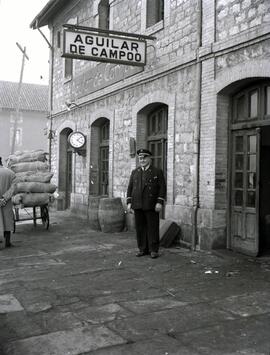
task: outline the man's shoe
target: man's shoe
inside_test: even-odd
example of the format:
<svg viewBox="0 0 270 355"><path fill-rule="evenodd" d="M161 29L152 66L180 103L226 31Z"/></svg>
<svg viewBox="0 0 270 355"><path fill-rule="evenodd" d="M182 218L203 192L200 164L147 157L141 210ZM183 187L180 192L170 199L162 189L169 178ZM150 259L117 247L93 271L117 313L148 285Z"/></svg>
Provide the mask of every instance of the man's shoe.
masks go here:
<svg viewBox="0 0 270 355"><path fill-rule="evenodd" d="M11 243L7 243L6 245L5 243L5 248L8 248L13 247L15 246Z"/></svg>
<svg viewBox="0 0 270 355"><path fill-rule="evenodd" d="M13 244L11 244L10 239L10 233L7 233L6 231L5 240L5 248L13 247Z"/></svg>
<svg viewBox="0 0 270 355"><path fill-rule="evenodd" d="M159 256L158 252L151 252L151 254L150 254L152 259L156 258L160 257Z"/></svg>
<svg viewBox="0 0 270 355"><path fill-rule="evenodd" d="M136 257L139 257L150 254L142 251L140 251L136 253Z"/></svg>

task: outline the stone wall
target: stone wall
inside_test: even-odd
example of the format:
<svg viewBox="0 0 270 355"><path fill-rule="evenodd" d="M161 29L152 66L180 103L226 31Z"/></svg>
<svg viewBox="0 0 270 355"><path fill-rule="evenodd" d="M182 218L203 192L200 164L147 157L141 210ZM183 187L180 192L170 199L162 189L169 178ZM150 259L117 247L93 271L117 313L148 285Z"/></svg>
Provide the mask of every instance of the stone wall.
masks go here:
<svg viewBox="0 0 270 355"><path fill-rule="evenodd" d="M193 150L196 96L195 87L196 82L195 67L193 66L143 85L128 89L115 95L112 95L106 99L95 102L75 111L64 114L55 119L56 131L59 133L66 121L71 119L75 124L76 129L82 132L89 137L92 125L98 117L105 117L110 119L111 131L111 135L110 142L111 146L110 153L110 168L112 179L110 182L113 196L125 198L128 180L131 171L136 165L135 158L130 158L129 151L129 138L134 136L134 128L137 124L137 115L134 116L134 107L136 103L145 97L154 97L153 93L157 92L159 87L167 87L167 93L173 95L177 92L176 100L171 103L175 106L169 108L175 110L175 115L169 117L168 145L174 146L175 156L169 159L168 168L168 177L169 179L173 170L172 183L170 188L174 191L168 191L174 198L174 204L184 206L192 206L193 196L193 179L194 161ZM91 181L91 169L89 175L87 170L90 158L88 149L86 158L74 154L75 178L74 192L80 194L88 194ZM55 153L52 159L56 171L56 167L58 158ZM112 117L106 117L106 109L113 112ZM162 103L162 99L157 102L166 104L169 102L165 99ZM175 135L170 132L173 126L175 130ZM54 140L56 144L53 150L57 148L57 139Z"/></svg>
<svg viewBox="0 0 270 355"><path fill-rule="evenodd" d="M270 45L269 32L266 28L269 21L269 1L202 0L202 25L200 29L199 2L194 0L178 1L174 0L166 1L164 21L148 29L144 28L144 15L146 0L136 1L112 2L111 22L113 30L126 31L154 35L157 39L147 42L147 64L143 69L111 64L98 63L76 60L73 64L73 80L64 79L64 59L60 57L60 48L56 49L54 54L53 106L55 137L53 142L52 159L56 184L59 158L58 137L62 129L66 127L82 131L88 138L86 158L73 154L74 172L74 186L72 196L72 203L75 210L86 213L91 181L91 146L90 142L93 125L102 116L110 121L109 170L109 196L125 198L130 171L136 167L136 158L131 158L129 152L129 138L135 138L139 146L144 145L145 129L145 120L148 109L157 103L166 105L168 109L167 197L166 218L173 219L182 226L182 239L190 243L194 225L194 213L198 206L198 216L197 220L199 244L204 248L220 247L226 244L228 176L228 137L230 98L231 91L225 90L236 81L255 78L270 75L269 68ZM90 2L70 3L65 11L55 19L54 44L61 29L60 24L75 18L85 26L97 26L96 10L98 1ZM196 196L197 169L196 162L198 131L199 133L199 196ZM66 100L76 101L77 106L68 112L65 105Z"/></svg>
<svg viewBox="0 0 270 355"><path fill-rule="evenodd" d="M257 26L260 26L266 24L270 24L270 2L267 0L229 0L217 0L216 11L216 41L227 39L232 36L240 34L241 32L249 30Z"/></svg>
<svg viewBox="0 0 270 355"><path fill-rule="evenodd" d="M54 98L53 111L58 112L66 109L65 105L65 101L86 97L90 93L86 90L90 85L94 85L101 95L104 91L103 86L111 83L113 75L115 82L122 80L122 71L130 71L130 67L122 65L120 69L113 64L105 64L89 61L73 60L73 80L64 78L64 67L65 59L61 57L61 48L57 48L58 32L63 30L60 24L77 21L77 24L85 26L94 26L96 19L88 15L93 12L92 2L84 1L80 5L73 7L71 2L66 11L55 19L53 42L55 46L54 59L54 65L53 92ZM147 40L147 63L142 74L140 75L141 79L152 73L153 69L161 71L166 69L169 63L183 61L183 58L195 57L195 53L197 44L197 24L196 0L190 0L177 3L173 1L166 5L167 11L170 15L165 18L162 24L162 31L158 31L152 35L157 36L155 41ZM111 26L113 30L135 33L140 33L142 17L143 15L140 7L138 1L133 0L122 2L116 2L112 7ZM151 29L145 34L151 34ZM126 75L132 75L132 73L124 74ZM94 71L98 72L94 76ZM168 15L165 11L165 16Z"/></svg>
<svg viewBox="0 0 270 355"><path fill-rule="evenodd" d="M253 62L256 66L259 60L270 60L270 39L258 43L250 45L247 47L242 48L236 51L219 56L216 61L216 71L217 77L222 74L223 70L231 70L235 67L240 65L243 66Z"/></svg>

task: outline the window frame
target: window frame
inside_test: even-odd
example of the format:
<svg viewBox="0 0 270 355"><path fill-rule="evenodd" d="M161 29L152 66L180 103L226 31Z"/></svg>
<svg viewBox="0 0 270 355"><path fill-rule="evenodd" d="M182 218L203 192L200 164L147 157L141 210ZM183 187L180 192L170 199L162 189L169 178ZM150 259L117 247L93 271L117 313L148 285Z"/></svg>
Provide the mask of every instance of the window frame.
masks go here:
<svg viewBox="0 0 270 355"><path fill-rule="evenodd" d="M109 194L109 150L110 128L110 121L105 121L99 128L99 183L98 194L101 196L108 196ZM108 157L104 158L104 153ZM105 175L106 179L103 178ZM103 167L106 166L106 168Z"/></svg>
<svg viewBox="0 0 270 355"><path fill-rule="evenodd" d="M168 107L164 105L161 106L157 107L150 112L147 116L147 124L146 128L147 132L147 146L149 150L153 152L153 157L152 157L154 165L156 161L161 160L161 167L163 171L166 180L167 172L167 154L168 146L167 148L168 140ZM162 146L161 147L161 154L156 156L158 145ZM161 122L160 129L159 131L158 127Z"/></svg>
<svg viewBox="0 0 270 355"><path fill-rule="evenodd" d="M98 28L109 30L110 28L110 11L111 13L110 1L108 0L100 0L98 4ZM103 22L106 22L106 25L104 26L103 27ZM105 15L104 16L104 17L101 16ZM105 13L106 11L106 15Z"/></svg>
<svg viewBox="0 0 270 355"><path fill-rule="evenodd" d="M168 1L159 0L159 1L163 1L163 19L162 19L156 23L150 26L147 26L147 5L149 0L142 0L141 13L141 33L145 33L146 35L150 35L162 30L165 27L169 25L170 15L170 2Z"/></svg>
<svg viewBox="0 0 270 355"><path fill-rule="evenodd" d="M74 62L72 58L63 58L64 62L63 67L63 71L64 83L68 82L72 80L74 76ZM67 24L77 25L78 23L78 18L77 16L73 18L70 18L67 22ZM67 70L68 65L70 65L69 73Z"/></svg>
<svg viewBox="0 0 270 355"><path fill-rule="evenodd" d="M162 21L163 23L164 19L164 0L147 0L146 3L146 29L147 29L157 24Z"/></svg>

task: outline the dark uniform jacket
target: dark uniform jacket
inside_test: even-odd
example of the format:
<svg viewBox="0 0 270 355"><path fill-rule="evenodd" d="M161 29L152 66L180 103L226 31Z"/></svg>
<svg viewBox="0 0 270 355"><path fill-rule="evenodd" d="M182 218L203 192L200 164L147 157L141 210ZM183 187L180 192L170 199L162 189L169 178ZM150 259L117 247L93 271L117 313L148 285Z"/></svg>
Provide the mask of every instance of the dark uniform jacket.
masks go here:
<svg viewBox="0 0 270 355"><path fill-rule="evenodd" d="M140 167L132 171L130 178L128 187L127 192L127 204L131 203L132 209L154 210L157 202L164 205L166 194L166 186L164 176L162 170L159 169L152 166L150 166L146 171L142 171L142 168Z"/></svg>

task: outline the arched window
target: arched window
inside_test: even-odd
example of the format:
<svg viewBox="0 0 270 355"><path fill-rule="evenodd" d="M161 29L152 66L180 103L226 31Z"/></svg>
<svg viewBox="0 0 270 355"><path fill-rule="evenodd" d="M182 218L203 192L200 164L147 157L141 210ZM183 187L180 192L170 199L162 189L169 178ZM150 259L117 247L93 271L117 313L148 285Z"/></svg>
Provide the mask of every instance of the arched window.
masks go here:
<svg viewBox="0 0 270 355"><path fill-rule="evenodd" d="M233 123L238 123L248 121L269 119L270 113L270 88L269 83L259 84L250 86L236 94L233 98Z"/></svg>
<svg viewBox="0 0 270 355"><path fill-rule="evenodd" d="M108 183L109 179L108 175L109 171L109 129L110 127L109 122L104 123L100 128L100 155L99 153L100 159L99 157L100 163L100 177L99 182L100 180L99 194L102 195L108 195Z"/></svg>
<svg viewBox="0 0 270 355"><path fill-rule="evenodd" d="M98 6L99 24L99 28L104 29L109 29L110 9L109 0L101 0Z"/></svg>
<svg viewBox="0 0 270 355"><path fill-rule="evenodd" d="M158 108L153 111L148 115L147 124L147 144L149 149L153 155L153 165L163 170L165 176L166 176L167 166L167 141L168 119L168 115L167 106L163 106Z"/></svg>
<svg viewBox="0 0 270 355"><path fill-rule="evenodd" d="M90 195L94 196L105 196L109 194L109 151L110 121L104 117L100 117L92 124L91 129L91 139L90 168Z"/></svg>
<svg viewBox="0 0 270 355"><path fill-rule="evenodd" d="M164 18L164 0L147 0L147 15L146 26L147 28L152 26L157 23L163 20Z"/></svg>

